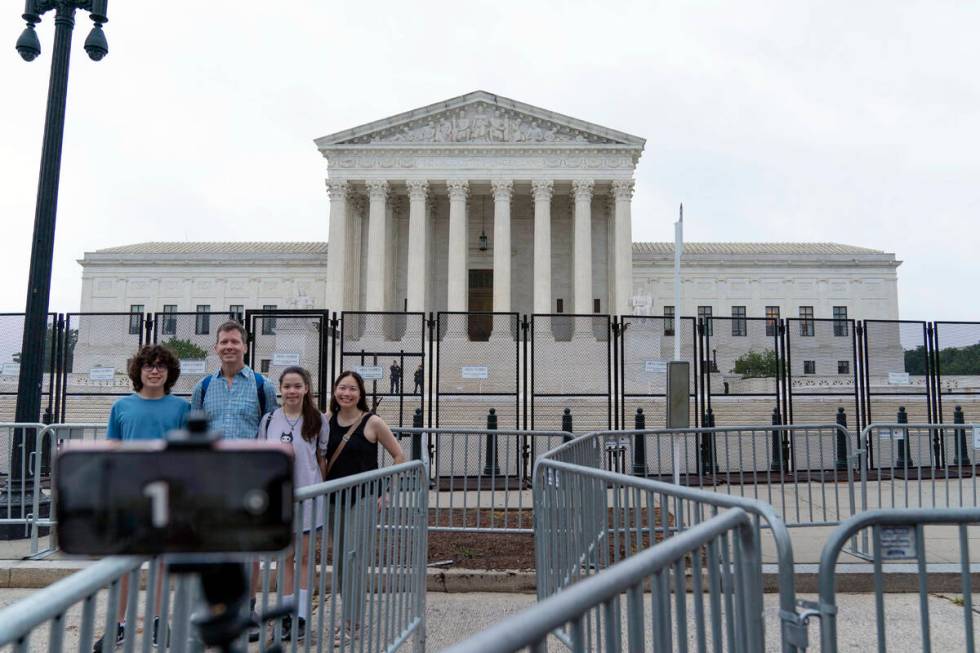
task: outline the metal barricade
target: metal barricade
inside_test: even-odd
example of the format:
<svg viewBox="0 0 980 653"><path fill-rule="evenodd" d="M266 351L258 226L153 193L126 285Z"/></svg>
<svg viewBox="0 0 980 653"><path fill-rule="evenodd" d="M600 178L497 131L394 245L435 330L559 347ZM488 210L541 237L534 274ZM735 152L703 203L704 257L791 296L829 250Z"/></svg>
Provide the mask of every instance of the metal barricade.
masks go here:
<svg viewBox="0 0 980 653"><path fill-rule="evenodd" d="M938 424L876 423L865 428L861 435L861 510L897 507L980 507L980 481L978 473L976 445L980 436L980 424Z"/></svg>
<svg viewBox="0 0 980 653"><path fill-rule="evenodd" d="M0 529L4 530L9 538L20 534L23 527L23 538L30 534L31 524L36 520L41 489L41 458L35 454L40 446L41 433L45 426L39 423L15 423L0 423L0 516Z"/></svg>
<svg viewBox="0 0 980 653"><path fill-rule="evenodd" d="M626 651L647 651L645 613L651 614L652 651L688 650L690 644L698 651L719 650L754 653L765 650L761 584L759 578L760 551L755 522L745 511L736 508L720 513L654 547L646 549L500 623L448 649L447 653L508 653L522 649L545 652L549 632L567 633L567 643L573 652L623 650L625 628ZM692 606L688 606L686 591L674 591L672 607L672 584L682 589L687 582L685 574L690 573ZM643 597L648 586L652 596L647 600ZM626 594L624 619L621 594ZM689 612L694 626L689 625Z"/></svg>
<svg viewBox="0 0 980 653"><path fill-rule="evenodd" d="M158 592L158 587L170 587L166 572L159 573L160 565L150 562L146 571L144 597L140 597L141 566L147 561L134 557L112 557L101 560L89 567L40 590L0 611L0 647L11 646L13 653L24 653L45 650L58 653L65 648L81 651L91 651L94 639L106 633L108 650L112 650L111 640L115 632L117 614L120 608L120 591L125 577L132 589L123 608L127 625L128 651L149 650L154 629L151 625L153 616L159 615L158 633L166 633L170 623L170 591ZM186 613L187 606L174 603L174 614ZM142 645L141 649L133 646L138 639ZM156 599L159 592L163 600L158 605ZM141 636L136 635L141 628Z"/></svg>
<svg viewBox="0 0 980 653"><path fill-rule="evenodd" d="M602 469L608 439L619 434L592 433L581 437L552 451L537 460L534 476L535 540L538 596L541 600L565 590L585 577L602 573L618 561L637 555L641 550L669 542L680 533L727 508L739 508L750 514L758 538L764 525L772 537L777 558L781 627L784 652L806 647L806 632L796 612L792 545L786 525L771 505L759 500L713 492L703 489L631 476ZM674 590L681 596L686 592L685 585L679 580ZM754 572L761 577L761 566Z"/></svg>
<svg viewBox="0 0 980 653"><path fill-rule="evenodd" d="M915 641L913 629L905 627L899 632L901 650L932 651L932 634L930 630L929 581L925 555L926 541L924 527L955 527L959 548L959 570L962 595L963 639L948 650L975 651L973 595L967 524L980 524L980 508L947 508L943 509L902 509L874 510L857 515L839 526L830 536L822 551L819 572L819 603L804 603L811 611L804 617L818 617L820 621L821 652L830 653L838 651L838 625L839 615L836 593L836 574L838 558L847 541L870 530L873 554L875 623L878 652L883 653L888 650L883 574L885 561L906 560L913 561L917 572L919 607L919 642ZM866 650L872 650L870 641Z"/></svg>
<svg viewBox="0 0 980 653"><path fill-rule="evenodd" d="M402 448L421 454L429 469L430 489L428 525L430 531L454 531L528 533L533 532L533 506L531 488L531 466L535 456L557 447L570 437L569 433L558 431L542 431L446 428L442 429L414 428L392 428L400 440L411 439L411 445ZM390 464L390 457L383 449L379 449L379 465Z"/></svg>
<svg viewBox="0 0 980 653"><path fill-rule="evenodd" d="M602 468L624 474L676 482L685 485L764 501L774 506L788 527L833 525L856 513L856 484L859 478L853 435L840 425L775 425L731 427L602 432L604 451Z"/></svg>
<svg viewBox="0 0 980 653"><path fill-rule="evenodd" d="M396 651L412 638L416 651L425 649L425 593L426 589L428 482L422 461L414 461L303 488L296 491L295 540L304 555L281 555L263 560L256 605L262 612L295 592L296 586L308 588L297 602L300 614L307 614L304 648L316 642L317 650L356 651ZM268 642L280 642L285 634L277 626L270 637L261 637L259 651L265 651ZM298 640L299 620L294 618L288 635L292 644Z"/></svg>

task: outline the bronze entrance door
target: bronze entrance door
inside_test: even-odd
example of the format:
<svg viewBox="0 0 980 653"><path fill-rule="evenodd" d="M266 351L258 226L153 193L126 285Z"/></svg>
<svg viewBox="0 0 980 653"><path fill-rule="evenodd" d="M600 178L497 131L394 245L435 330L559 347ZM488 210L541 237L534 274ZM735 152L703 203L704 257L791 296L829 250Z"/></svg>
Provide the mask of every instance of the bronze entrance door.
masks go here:
<svg viewBox="0 0 980 653"><path fill-rule="evenodd" d="M468 333L470 341L488 341L490 336L492 327L492 317L489 313L493 311L493 271L485 269L470 269L468 279L468 309L471 314L468 320ZM486 315L471 315L485 311Z"/></svg>

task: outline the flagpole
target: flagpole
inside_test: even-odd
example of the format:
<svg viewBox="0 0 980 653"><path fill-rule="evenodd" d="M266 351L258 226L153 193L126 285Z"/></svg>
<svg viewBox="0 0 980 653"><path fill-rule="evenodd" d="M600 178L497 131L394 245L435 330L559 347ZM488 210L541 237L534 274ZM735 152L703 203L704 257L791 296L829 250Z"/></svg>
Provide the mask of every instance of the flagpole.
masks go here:
<svg viewBox="0 0 980 653"><path fill-rule="evenodd" d="M675 224L675 245L674 268L674 361L681 361L681 325L680 321L681 311L681 272L680 268L683 249L683 205L681 202L679 213L679 219Z"/></svg>

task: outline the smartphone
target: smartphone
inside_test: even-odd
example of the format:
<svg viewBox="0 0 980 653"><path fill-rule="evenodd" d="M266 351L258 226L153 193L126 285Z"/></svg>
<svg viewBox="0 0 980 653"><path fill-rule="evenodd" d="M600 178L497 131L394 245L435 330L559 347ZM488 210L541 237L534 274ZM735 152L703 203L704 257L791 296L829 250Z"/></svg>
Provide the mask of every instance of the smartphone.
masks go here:
<svg viewBox="0 0 980 653"><path fill-rule="evenodd" d="M203 446L173 446L162 440L119 443L108 441L72 444L59 453L54 464L56 529L59 546L65 553L92 555L154 555L166 553L204 553L275 552L290 545L293 525L293 458L291 449L279 443L229 440Z"/></svg>

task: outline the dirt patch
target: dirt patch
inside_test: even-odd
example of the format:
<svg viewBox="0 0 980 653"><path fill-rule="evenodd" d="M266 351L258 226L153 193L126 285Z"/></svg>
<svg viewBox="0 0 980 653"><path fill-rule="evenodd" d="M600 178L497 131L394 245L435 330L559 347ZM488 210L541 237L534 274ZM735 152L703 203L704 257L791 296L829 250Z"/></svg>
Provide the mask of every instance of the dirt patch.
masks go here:
<svg viewBox="0 0 980 653"><path fill-rule="evenodd" d="M463 532L430 530L428 537L428 564L433 567L491 570L533 570L535 566L535 546L533 533ZM499 528L504 526L505 518L503 511L481 510L478 516L475 510L457 514L452 527L468 527ZM611 559L619 559L634 554L637 548L647 548L650 544L650 532L640 534L638 542L635 534L625 537L613 538L609 543ZM610 509L607 524L611 526L625 524L647 528L649 513L645 510L634 513L628 510L624 521L622 510L617 520L613 518L613 510ZM506 518L507 527L533 527L533 512L529 509L507 511ZM662 525L660 508L654 510L654 519L657 526ZM436 512L430 510L430 525L436 526ZM654 541L658 542L663 539L663 532L654 532ZM667 513L667 521L670 526L674 523L673 516ZM440 514L440 526L446 526L444 514Z"/></svg>

